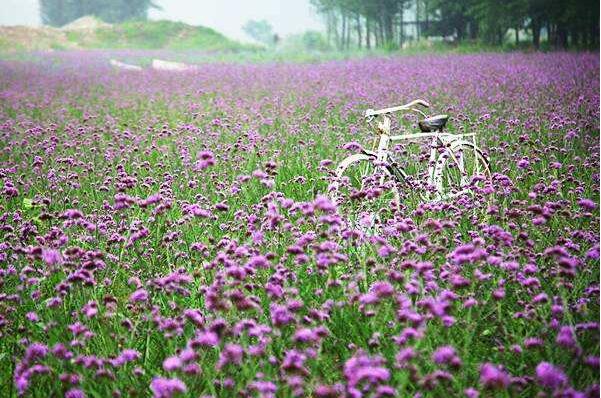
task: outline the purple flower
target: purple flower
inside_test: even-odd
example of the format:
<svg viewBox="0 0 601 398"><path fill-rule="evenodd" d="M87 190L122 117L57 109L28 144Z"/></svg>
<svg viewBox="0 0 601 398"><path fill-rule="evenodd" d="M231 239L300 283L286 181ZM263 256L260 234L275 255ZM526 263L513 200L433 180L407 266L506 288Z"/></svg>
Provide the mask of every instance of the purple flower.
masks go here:
<svg viewBox="0 0 601 398"><path fill-rule="evenodd" d="M225 346L220 355L217 365L217 369L221 369L227 365L230 364L238 366L242 365L242 360L244 352L243 348L239 345L230 343Z"/></svg>
<svg viewBox="0 0 601 398"><path fill-rule="evenodd" d="M215 332L211 331L199 331L195 337L192 343L193 345L214 347L219 343L219 336Z"/></svg>
<svg viewBox="0 0 601 398"><path fill-rule="evenodd" d="M183 393L187 392L186 385L180 379L174 378L169 379L160 377L155 377L151 383L150 388L153 393L153 398L171 398L177 393Z"/></svg>
<svg viewBox="0 0 601 398"><path fill-rule="evenodd" d="M318 195L314 201L313 204L314 205L316 209L318 209L327 213L331 213L336 211L336 207L335 206L328 197L322 195Z"/></svg>
<svg viewBox="0 0 601 398"><path fill-rule="evenodd" d="M595 202L589 199L584 198L578 200L578 205L584 209L588 211L593 211L597 206Z"/></svg>
<svg viewBox="0 0 601 398"><path fill-rule="evenodd" d="M294 322L294 316L289 310L289 309L284 306L273 303L270 306L270 315L272 324L277 327L280 327L288 324Z"/></svg>
<svg viewBox="0 0 601 398"><path fill-rule="evenodd" d="M411 360L417 357L417 353L415 351L413 347L408 347L400 350L395 357L397 366L401 367L401 368L406 366Z"/></svg>
<svg viewBox="0 0 601 398"><path fill-rule="evenodd" d="M251 383L250 387L254 390L256 390L261 396L266 398L269 397L275 397L275 394L277 390L277 386L273 382L265 381L258 381Z"/></svg>
<svg viewBox="0 0 601 398"><path fill-rule="evenodd" d="M587 251L586 256L589 259L595 260L599 260L600 256L600 246L601 245L597 244Z"/></svg>
<svg viewBox="0 0 601 398"><path fill-rule="evenodd" d="M568 326L562 326L556 338L556 341L558 344L567 348L572 348L575 346L576 342L572 328Z"/></svg>
<svg viewBox="0 0 601 398"><path fill-rule="evenodd" d="M76 388L72 388L65 393L65 398L85 398L86 396L84 392L80 389Z"/></svg>
<svg viewBox="0 0 601 398"><path fill-rule="evenodd" d="M214 165L215 163L215 158L213 152L207 150L199 153L198 158L198 160L196 164L196 169L197 171L206 169L207 168Z"/></svg>
<svg viewBox="0 0 601 398"><path fill-rule="evenodd" d="M181 361L187 363L197 358L197 354L194 350L190 348L185 348L179 355L179 359L180 357Z"/></svg>
<svg viewBox="0 0 601 398"><path fill-rule="evenodd" d="M174 371L182 367L182 362L180 358L176 356L173 356L168 358L163 361L163 369L166 371Z"/></svg>
<svg viewBox="0 0 601 398"><path fill-rule="evenodd" d="M352 392L363 383L367 383L367 385L376 386L385 382L390 379L390 371L384 366L384 360L380 357L370 357L363 353L360 353L346 361L344 368L344 375L347 381L349 387Z"/></svg>
<svg viewBox="0 0 601 398"><path fill-rule="evenodd" d="M327 385L320 385L315 388L315 389L313 393L316 398L340 398L342 397L342 393L336 387Z"/></svg>
<svg viewBox="0 0 601 398"><path fill-rule="evenodd" d="M543 341L542 339L534 337L529 337L531 338L526 338L524 341L524 346L527 348L531 348L535 347L542 346L544 342Z"/></svg>
<svg viewBox="0 0 601 398"><path fill-rule="evenodd" d="M600 360L599 356L595 355L590 355L585 358L584 363L587 365L598 369L600 366Z"/></svg>
<svg viewBox="0 0 601 398"><path fill-rule="evenodd" d="M306 355L296 350L290 350L285 353L285 356L281 366L284 371L292 373L296 373L307 374L308 372L304 365L305 360L307 359Z"/></svg>
<svg viewBox="0 0 601 398"><path fill-rule="evenodd" d="M319 340L319 336L314 330L307 328L301 328L295 332L293 337L293 341L300 343L308 343L315 342Z"/></svg>
<svg viewBox="0 0 601 398"><path fill-rule="evenodd" d="M147 300L148 298L148 294L146 290L142 289L138 289L131 294L129 300L132 302L143 302Z"/></svg>
<svg viewBox="0 0 601 398"><path fill-rule="evenodd" d="M566 384L568 380L564 372L559 368L547 362L541 362L536 368L536 376L538 381L541 386L552 389L556 389Z"/></svg>
<svg viewBox="0 0 601 398"><path fill-rule="evenodd" d="M114 366L120 366L126 363L135 361L135 360L139 359L141 355L138 351L131 349L124 349L118 357L112 362Z"/></svg>
<svg viewBox="0 0 601 398"><path fill-rule="evenodd" d="M262 255L257 255L250 258L247 264L247 266L249 266L253 268L261 268L265 269L269 268L270 264L266 257Z"/></svg>
<svg viewBox="0 0 601 398"><path fill-rule="evenodd" d="M54 249L44 249L42 252L42 258L45 263L50 266L61 264L63 260L62 256L60 252Z"/></svg>
<svg viewBox="0 0 601 398"><path fill-rule="evenodd" d="M26 361L31 362L46 356L48 352L48 347L41 343L33 343L27 347L24 357Z"/></svg>
<svg viewBox="0 0 601 398"><path fill-rule="evenodd" d="M28 312L26 315L26 319L30 321L31 322L37 322L39 319L38 315L34 312Z"/></svg>
<svg viewBox="0 0 601 398"><path fill-rule="evenodd" d="M522 169L527 169L530 165L530 163L528 159L526 158L522 158L517 162L517 166Z"/></svg>
<svg viewBox="0 0 601 398"><path fill-rule="evenodd" d="M83 213L80 211L76 209L66 209L62 215L63 218L72 219L76 219L81 218L83 217Z"/></svg>
<svg viewBox="0 0 601 398"><path fill-rule="evenodd" d="M480 371L480 383L485 387L491 389L504 389L508 387L510 382L510 377L506 372L496 365L490 363L486 363L481 366Z"/></svg>
<svg viewBox="0 0 601 398"><path fill-rule="evenodd" d="M461 366L461 360L457 355L455 349L451 346L444 346L437 349L432 355L432 359L436 364L440 365L444 364L454 366Z"/></svg>
<svg viewBox="0 0 601 398"><path fill-rule="evenodd" d="M384 281L379 281L381 282L375 282L370 288L370 292L374 294L379 298L387 297L393 295L395 290L393 286L388 282Z"/></svg>

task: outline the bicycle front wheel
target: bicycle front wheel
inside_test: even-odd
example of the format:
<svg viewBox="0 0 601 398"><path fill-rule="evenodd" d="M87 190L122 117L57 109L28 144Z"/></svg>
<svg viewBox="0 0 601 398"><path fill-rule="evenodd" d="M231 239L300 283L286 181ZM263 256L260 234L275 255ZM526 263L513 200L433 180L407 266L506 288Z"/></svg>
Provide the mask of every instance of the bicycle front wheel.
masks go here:
<svg viewBox="0 0 601 398"><path fill-rule="evenodd" d="M440 155L434 168L433 174L431 178L435 191L435 200L447 200L458 197L465 194L476 195L480 195L485 194L484 190L491 181L491 175L489 163L480 149L470 142L464 141L456 141L450 145L444 153Z"/></svg>
<svg viewBox="0 0 601 398"><path fill-rule="evenodd" d="M390 166L385 163L379 165L375 156L364 154L355 154L343 160L337 168L335 180L330 187L330 198L337 208L339 213L347 223L347 228L364 230L365 231L378 229L388 219L392 217L399 206L399 199L398 182L395 176L390 172Z"/></svg>

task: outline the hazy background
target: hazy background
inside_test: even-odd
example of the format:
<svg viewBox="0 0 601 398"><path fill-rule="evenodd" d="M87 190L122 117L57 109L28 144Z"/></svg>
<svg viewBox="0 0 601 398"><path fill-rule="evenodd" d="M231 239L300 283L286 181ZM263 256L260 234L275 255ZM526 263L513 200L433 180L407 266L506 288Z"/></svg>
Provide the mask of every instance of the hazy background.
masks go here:
<svg viewBox="0 0 601 398"><path fill-rule="evenodd" d="M323 30L324 26L320 17L316 13L308 0L162 0L154 1L162 10L151 9L148 14L150 19L155 20L164 19L183 22L193 25L203 25L214 29L231 38L241 41L250 41L249 36L243 32L242 27L248 20L267 20L273 27L274 32L281 36L303 32L307 30ZM41 26L38 0L0 0L0 25L14 25Z"/></svg>
<svg viewBox="0 0 601 398"><path fill-rule="evenodd" d="M92 50L164 50L196 52L206 61L208 56L219 54L220 60L243 59L240 53L259 60L284 60L360 56L395 53L510 51L544 51L572 49L599 50L599 0L243 0L0 0L0 53L23 53L35 51Z"/></svg>

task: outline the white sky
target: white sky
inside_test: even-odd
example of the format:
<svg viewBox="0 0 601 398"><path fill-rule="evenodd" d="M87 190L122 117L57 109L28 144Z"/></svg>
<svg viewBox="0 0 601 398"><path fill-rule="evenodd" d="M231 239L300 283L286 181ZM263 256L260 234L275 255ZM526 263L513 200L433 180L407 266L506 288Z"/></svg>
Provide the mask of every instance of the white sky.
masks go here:
<svg viewBox="0 0 601 398"><path fill-rule="evenodd" d="M149 15L151 19L165 19L181 21L194 25L201 25L213 28L229 37L239 40L249 40L240 27L250 19L266 19L274 27L274 31L282 36L302 32L308 29L323 30L323 24L314 11L308 0L154 0L163 9L159 11L153 9ZM20 25L37 26L41 24L39 13L38 0L0 0L0 25Z"/></svg>

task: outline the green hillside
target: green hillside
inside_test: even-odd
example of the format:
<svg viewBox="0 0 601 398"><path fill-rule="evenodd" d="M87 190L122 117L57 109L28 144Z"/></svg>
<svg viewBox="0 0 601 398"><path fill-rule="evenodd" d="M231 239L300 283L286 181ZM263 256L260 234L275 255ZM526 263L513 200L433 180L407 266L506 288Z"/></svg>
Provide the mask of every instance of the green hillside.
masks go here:
<svg viewBox="0 0 601 398"><path fill-rule="evenodd" d="M130 21L113 25L101 23L96 25L71 27L68 25L62 28L41 27L35 28L17 26L11 27L0 27L0 50L7 51L78 49L148 49L199 50L212 51L249 49L251 46L241 44L226 37L213 29L201 26L193 26L180 22L162 21ZM92 17L86 17L89 22Z"/></svg>
<svg viewBox="0 0 601 398"><path fill-rule="evenodd" d="M193 26L180 22L164 21L134 21L117 24L107 28L101 28L94 31L94 35L88 36L86 32L73 31L68 33L68 38L80 43L83 48L125 48L148 49L191 49L214 50L234 50L243 48L242 45L229 39L212 29L201 26Z"/></svg>

